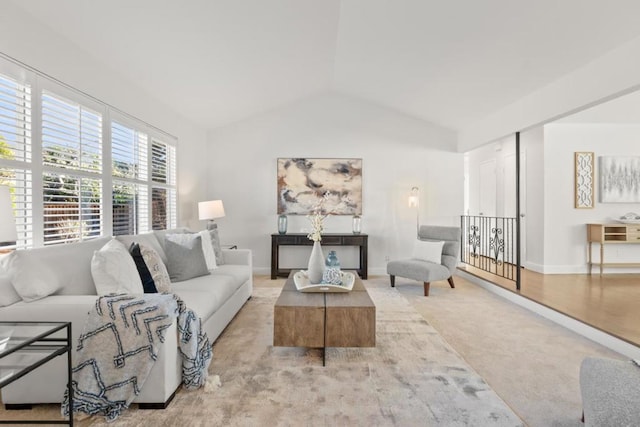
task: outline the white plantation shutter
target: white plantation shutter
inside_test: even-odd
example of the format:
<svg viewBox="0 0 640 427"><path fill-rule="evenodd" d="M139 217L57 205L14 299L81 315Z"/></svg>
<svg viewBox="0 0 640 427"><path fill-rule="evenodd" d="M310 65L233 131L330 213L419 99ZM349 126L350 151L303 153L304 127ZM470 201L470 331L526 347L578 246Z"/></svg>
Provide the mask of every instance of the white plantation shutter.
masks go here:
<svg viewBox="0 0 640 427"><path fill-rule="evenodd" d="M77 103L65 99L47 91L42 92L42 143L43 165L59 168L67 168L100 173L102 169L102 116Z"/></svg>
<svg viewBox="0 0 640 427"><path fill-rule="evenodd" d="M29 85L23 84L6 76L0 75L0 159L13 160L23 162L27 162L31 161L31 90Z"/></svg>
<svg viewBox="0 0 640 427"><path fill-rule="evenodd" d="M146 134L135 129L113 121L111 127L112 173L114 177L137 179L143 181L147 181L148 159L148 138Z"/></svg>
<svg viewBox="0 0 640 427"><path fill-rule="evenodd" d="M136 184L120 181L114 181L113 186L113 235L139 234L149 231L148 192L146 185Z"/></svg>
<svg viewBox="0 0 640 427"><path fill-rule="evenodd" d="M15 247L20 248L25 248L33 245L32 180L31 164L32 142L32 117L31 88L29 84L4 75L0 75L0 185L9 186L18 236Z"/></svg>
<svg viewBox="0 0 640 427"><path fill-rule="evenodd" d="M101 179L84 177L76 175L63 174L44 172L43 177L43 217L44 245L72 242L100 236L102 229L102 220Z"/></svg>
<svg viewBox="0 0 640 427"><path fill-rule="evenodd" d="M177 212L176 169L176 147L161 141L153 137L152 141L151 160L151 179L153 183L152 196L152 227L154 230L167 228L174 228L177 224Z"/></svg>
<svg viewBox="0 0 640 427"><path fill-rule="evenodd" d="M33 225L32 202L32 175L31 170L6 168L0 167L0 185L5 185L9 186L12 200L18 238L16 245L17 248L25 248L33 246Z"/></svg>
<svg viewBox="0 0 640 427"><path fill-rule="evenodd" d="M102 114L91 109L79 102L67 99L52 91L44 89L42 93L42 165L43 241L45 245L78 241L100 236L103 230L102 207Z"/></svg>

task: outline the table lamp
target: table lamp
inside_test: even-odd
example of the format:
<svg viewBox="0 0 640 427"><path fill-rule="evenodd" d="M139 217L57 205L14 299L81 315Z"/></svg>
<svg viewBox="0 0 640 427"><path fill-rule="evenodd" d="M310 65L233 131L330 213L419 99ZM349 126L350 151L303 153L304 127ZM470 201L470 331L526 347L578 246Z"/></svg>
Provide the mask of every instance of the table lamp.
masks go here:
<svg viewBox="0 0 640 427"><path fill-rule="evenodd" d="M215 223L215 219L224 217L225 213L223 204L222 200L213 200L209 201L198 202L198 211L200 220L207 220L207 230L212 230L217 229L217 224Z"/></svg>
<svg viewBox="0 0 640 427"><path fill-rule="evenodd" d="M5 246L10 246L15 245L17 238L17 233L10 191L9 186L0 186L0 247Z"/></svg>

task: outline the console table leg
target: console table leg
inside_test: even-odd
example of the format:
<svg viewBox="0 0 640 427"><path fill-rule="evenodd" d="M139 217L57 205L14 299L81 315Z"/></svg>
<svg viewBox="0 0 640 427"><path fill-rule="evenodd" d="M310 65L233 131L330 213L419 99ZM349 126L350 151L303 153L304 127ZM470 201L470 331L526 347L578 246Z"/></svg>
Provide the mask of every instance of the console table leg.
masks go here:
<svg viewBox="0 0 640 427"><path fill-rule="evenodd" d="M604 253L604 245L602 242L600 245L600 277L603 273Z"/></svg>

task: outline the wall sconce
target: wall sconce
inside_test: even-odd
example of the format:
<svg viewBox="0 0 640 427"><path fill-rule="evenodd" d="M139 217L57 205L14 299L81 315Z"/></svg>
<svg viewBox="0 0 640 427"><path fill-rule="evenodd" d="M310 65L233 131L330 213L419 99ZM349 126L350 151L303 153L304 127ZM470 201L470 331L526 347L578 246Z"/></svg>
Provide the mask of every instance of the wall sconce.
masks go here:
<svg viewBox="0 0 640 427"><path fill-rule="evenodd" d="M222 200L214 200L210 201L198 202L198 211L200 220L207 220L207 230L212 230L217 229L217 224L215 223L215 219L224 217L225 213L223 204Z"/></svg>
<svg viewBox="0 0 640 427"><path fill-rule="evenodd" d="M409 207L417 209L416 210L416 224L417 236L419 233L419 188L417 187L412 187L410 195L408 199L408 201Z"/></svg>

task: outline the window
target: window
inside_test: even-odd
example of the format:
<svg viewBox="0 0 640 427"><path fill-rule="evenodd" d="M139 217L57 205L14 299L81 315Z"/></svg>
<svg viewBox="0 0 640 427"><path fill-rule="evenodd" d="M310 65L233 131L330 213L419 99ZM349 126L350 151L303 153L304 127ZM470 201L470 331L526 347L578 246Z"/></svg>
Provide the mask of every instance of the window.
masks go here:
<svg viewBox="0 0 640 427"><path fill-rule="evenodd" d="M175 227L177 222L176 207L176 191L175 187L176 175L176 162L175 147L155 139L152 139L152 180L153 184L152 195L152 228L155 230Z"/></svg>
<svg viewBox="0 0 640 427"><path fill-rule="evenodd" d="M122 121L114 120L111 127L112 169L113 178L112 193L113 235L141 233L153 230L176 227L175 202L175 147L148 135L154 131L135 124L126 124Z"/></svg>
<svg viewBox="0 0 640 427"><path fill-rule="evenodd" d="M8 185L11 191L19 238L16 246L22 248L77 241L103 235L134 234L157 229L174 228L177 224L176 140L161 131L5 57L0 54L0 185Z"/></svg>
<svg viewBox="0 0 640 427"><path fill-rule="evenodd" d="M42 149L43 224L44 244L72 242L102 235L102 115L76 102L64 98L47 90L42 90Z"/></svg>
<svg viewBox="0 0 640 427"><path fill-rule="evenodd" d="M31 152L31 86L11 77L0 74L0 185L9 186L12 198L18 234L17 247L28 247L33 245L32 195Z"/></svg>

